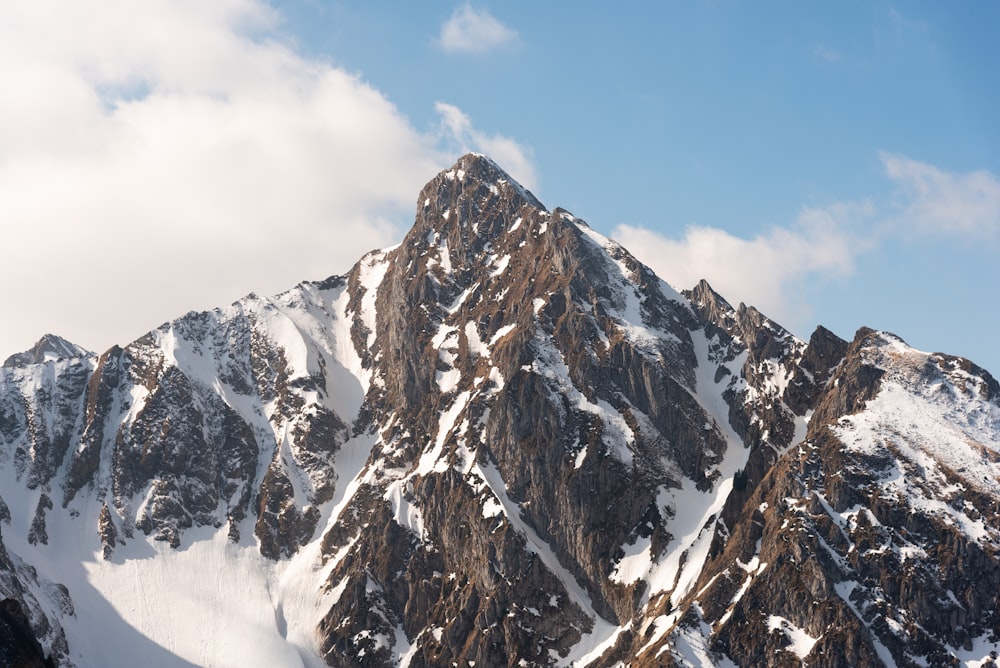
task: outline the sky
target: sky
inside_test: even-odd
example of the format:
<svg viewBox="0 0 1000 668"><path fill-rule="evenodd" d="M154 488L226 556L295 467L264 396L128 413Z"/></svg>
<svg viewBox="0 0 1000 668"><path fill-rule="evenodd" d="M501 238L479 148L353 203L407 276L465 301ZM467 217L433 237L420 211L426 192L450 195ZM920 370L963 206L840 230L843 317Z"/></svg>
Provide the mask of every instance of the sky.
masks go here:
<svg viewBox="0 0 1000 668"><path fill-rule="evenodd" d="M731 304L750 303L804 339L820 323L847 339L862 325L892 331L919 349L964 355L1000 376L996 258L1000 257L1000 43L1000 4L993 2L733 2L723 0L615 5L602 2L336 2L321 0L91 0L6 0L0 7L0 358L28 348L44 333L56 333L96 352L127 343L185 312L226 305L249 293L276 294L301 282L346 273L364 252L398 243L412 223L420 187L468 150L486 153L550 207L562 206L629 249L673 286L687 289L704 276Z"/></svg>

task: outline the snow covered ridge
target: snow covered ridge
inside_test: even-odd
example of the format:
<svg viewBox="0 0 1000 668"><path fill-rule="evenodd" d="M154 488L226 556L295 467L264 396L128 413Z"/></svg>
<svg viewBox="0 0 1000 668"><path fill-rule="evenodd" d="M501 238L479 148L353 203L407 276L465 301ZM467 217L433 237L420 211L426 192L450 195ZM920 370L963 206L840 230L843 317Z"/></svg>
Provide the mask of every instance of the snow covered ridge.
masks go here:
<svg viewBox="0 0 1000 668"><path fill-rule="evenodd" d="M996 404L997 388L991 378L974 373L972 365L962 359L916 351L896 337L882 333L863 352L867 362L883 371L880 390L862 413L842 418L833 430L848 448L859 453L884 459L885 465L882 471L882 494L889 498L906 497L911 505L941 516L961 529L970 539L988 544L1000 544L1000 532L964 498L966 490L994 498L1000 497L1000 405Z"/></svg>
<svg viewBox="0 0 1000 668"><path fill-rule="evenodd" d="M731 306L706 283L679 293L616 244L560 208L549 210L486 157L468 154L429 182L418 196L415 224L399 246L365 255L347 275L301 285L271 299L251 295L223 309L187 315L99 357L50 336L0 369L0 601L0 628L26 627L41 644L0 645L2 651L51 656L58 665L542 666L783 665L985 665L999 644L998 384L965 360L915 352L889 335L862 330L851 344L822 328L802 342L749 305Z"/></svg>
<svg viewBox="0 0 1000 668"><path fill-rule="evenodd" d="M843 420L842 438L863 448L878 440L875 436L865 439L849 433L864 426L890 440L894 438L910 442L960 476L966 484L995 494L1000 493L1000 469L994 466L1000 451L1000 408L997 404L998 389L995 381L963 359L917 351L892 335L880 333L874 345L864 349L866 361L884 371L879 394L868 404L864 413L854 420Z"/></svg>

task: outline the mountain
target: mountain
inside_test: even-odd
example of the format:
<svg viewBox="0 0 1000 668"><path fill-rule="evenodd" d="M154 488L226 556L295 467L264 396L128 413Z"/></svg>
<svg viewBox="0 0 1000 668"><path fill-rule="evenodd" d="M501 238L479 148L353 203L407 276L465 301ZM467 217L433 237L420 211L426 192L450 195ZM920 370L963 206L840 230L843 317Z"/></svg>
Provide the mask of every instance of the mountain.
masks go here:
<svg viewBox="0 0 1000 668"><path fill-rule="evenodd" d="M894 335L862 328L849 343L821 327L803 342L752 307L730 305L705 282L679 293L616 244L561 209L549 210L486 157L469 154L427 184L418 197L415 224L399 246L368 254L346 275L300 285L271 299L251 295L223 309L186 315L98 357L64 342L12 357L0 371L0 627L0 655L78 666L452 666L764 666L991 665L1000 646L1000 386L986 371L961 358L915 351Z"/></svg>

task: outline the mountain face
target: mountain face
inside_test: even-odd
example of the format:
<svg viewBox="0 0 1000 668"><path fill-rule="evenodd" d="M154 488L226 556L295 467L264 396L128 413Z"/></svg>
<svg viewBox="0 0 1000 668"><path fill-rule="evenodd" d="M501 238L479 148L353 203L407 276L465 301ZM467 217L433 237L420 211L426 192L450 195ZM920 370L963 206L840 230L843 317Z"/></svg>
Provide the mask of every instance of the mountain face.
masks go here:
<svg viewBox="0 0 1000 668"><path fill-rule="evenodd" d="M916 351L891 334L863 329L848 343L822 327L803 342L750 306L732 307L705 282L679 294L619 246L560 208L550 211L487 158L469 154L428 183L418 197L415 225L398 247L368 254L347 275L301 285L272 299L251 295L223 309L186 315L99 357L52 336L0 368L0 656L58 665L560 666L992 666L1000 645L1000 387L989 374L965 359Z"/></svg>

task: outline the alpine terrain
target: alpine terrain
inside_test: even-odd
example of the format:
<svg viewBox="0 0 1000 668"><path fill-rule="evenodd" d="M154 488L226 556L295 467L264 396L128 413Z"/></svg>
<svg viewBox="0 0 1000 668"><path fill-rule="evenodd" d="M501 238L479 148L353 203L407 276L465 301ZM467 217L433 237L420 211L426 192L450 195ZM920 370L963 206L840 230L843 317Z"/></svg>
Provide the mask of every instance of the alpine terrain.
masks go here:
<svg viewBox="0 0 1000 668"><path fill-rule="evenodd" d="M222 309L186 315L99 356L51 335L0 368L0 664L20 666L594 666L995 666L1000 644L1000 384L965 358L914 350L892 333L860 329L849 342L821 327L803 342L751 306L732 306L705 282L679 293L620 247L562 209L548 210L488 158L470 153L428 183L418 197L415 223L399 246L365 255L346 275L300 285L272 298L250 295Z"/></svg>

